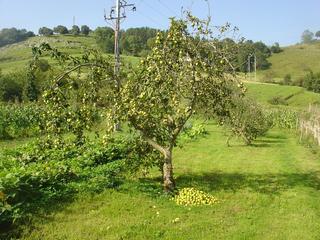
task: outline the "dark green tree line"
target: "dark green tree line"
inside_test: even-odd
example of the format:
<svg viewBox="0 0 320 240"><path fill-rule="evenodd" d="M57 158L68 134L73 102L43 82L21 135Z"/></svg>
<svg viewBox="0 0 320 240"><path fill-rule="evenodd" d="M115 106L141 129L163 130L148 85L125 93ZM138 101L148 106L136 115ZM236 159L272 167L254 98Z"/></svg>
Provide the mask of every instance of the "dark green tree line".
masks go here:
<svg viewBox="0 0 320 240"><path fill-rule="evenodd" d="M32 32L25 29L21 29L21 30L14 28L5 28L0 31L0 47L10 44L11 44L26 40L27 38L35 36L36 35Z"/></svg>

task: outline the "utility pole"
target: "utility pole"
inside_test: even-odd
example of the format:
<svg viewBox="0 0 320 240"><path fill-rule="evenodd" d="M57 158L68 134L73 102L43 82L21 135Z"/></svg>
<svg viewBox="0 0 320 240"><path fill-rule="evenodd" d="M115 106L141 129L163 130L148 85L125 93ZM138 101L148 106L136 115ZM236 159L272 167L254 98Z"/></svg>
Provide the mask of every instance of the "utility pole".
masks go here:
<svg viewBox="0 0 320 240"><path fill-rule="evenodd" d="M254 64L255 78L255 82L257 82L257 61L256 54L254 54Z"/></svg>
<svg viewBox="0 0 320 240"><path fill-rule="evenodd" d="M136 11L136 8L134 4L128 4L126 0L115 0L115 6L111 7L111 9L109 17L107 17L105 13L104 17L106 21L112 21L115 34L114 51L115 62L114 71L116 78L116 87L118 90L118 92L120 92L121 82L119 75L121 62L120 61L120 28L121 20L126 18L126 8L131 7L131 11ZM114 127L114 131L118 131L121 129L120 124L121 123L117 122Z"/></svg>
<svg viewBox="0 0 320 240"><path fill-rule="evenodd" d="M247 66L248 68L249 80L251 80L251 55L249 55L248 58L247 62L248 60L247 64L249 64Z"/></svg>
<svg viewBox="0 0 320 240"><path fill-rule="evenodd" d="M253 53L249 55L247 61L247 65L249 76L250 81L252 77L251 76L251 59L253 56L254 60L254 73L255 83L257 80L257 60L256 55L257 54Z"/></svg>
<svg viewBox="0 0 320 240"><path fill-rule="evenodd" d="M110 21L114 22L115 40L114 49L115 61L115 65L114 70L116 75L118 75L120 71L120 28L121 20L126 18L126 11L125 11L127 7L131 7L132 12L133 11L137 11L136 10L135 4L128 4L126 0L116 0L116 4L111 9L109 17L105 16L104 16L106 21Z"/></svg>

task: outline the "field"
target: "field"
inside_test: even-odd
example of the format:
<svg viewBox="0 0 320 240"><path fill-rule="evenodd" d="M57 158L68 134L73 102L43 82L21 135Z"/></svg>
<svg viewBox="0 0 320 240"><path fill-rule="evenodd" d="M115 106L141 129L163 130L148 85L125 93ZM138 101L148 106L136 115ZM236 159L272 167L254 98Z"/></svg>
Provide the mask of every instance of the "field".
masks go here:
<svg viewBox="0 0 320 240"><path fill-rule="evenodd" d="M213 195L220 201L213 206L189 207L178 206L160 193L159 174L155 171L145 178L129 181L117 189L105 191L101 194L93 196L79 196L75 202L67 204L59 203L50 214L34 217L32 227L27 227L21 239L27 240L46 239L50 240L63 239L73 240L88 239L269 239L316 239L320 237L319 226L320 228L319 185L320 169L319 154L299 144L295 135L275 129L268 133L267 137L259 138L254 145L249 147L236 140L232 140L232 147L227 147L225 143L226 137L220 128L212 123L207 126L210 135L195 142L188 143L185 147L174 152L176 177L179 188L188 187L195 187Z"/></svg>
<svg viewBox="0 0 320 240"><path fill-rule="evenodd" d="M17 69L22 69L27 66L28 61L32 58L32 54L31 47L42 42L47 42L54 47L59 48L59 50L76 56L82 52L82 47L91 48L97 48L94 37L90 36L55 35L55 36L44 37L40 37L36 36L29 39L20 43L10 45L0 48L0 68L2 71L4 73L13 71ZM139 61L139 58L130 56L125 56L124 61L135 64Z"/></svg>
<svg viewBox="0 0 320 240"><path fill-rule="evenodd" d="M307 71L311 70L315 72L320 72L320 64L319 60L320 56L320 43L318 42L311 44L300 44L284 47L282 53L274 54L267 60L271 63L270 69L257 72L257 81L263 81L266 75L277 81L281 81L286 74L290 74L294 80L304 76ZM89 35L90 36L55 35L56 36L42 37L37 36L20 43L9 45L0 49L0 68L4 72L9 72L16 69L16 67L23 68L32 57L30 47L35 44L45 41L65 52L76 55L81 53L81 47L96 48L97 46L94 37ZM133 64L135 64L139 61L139 57L123 56L124 60ZM250 79L255 79L252 75Z"/></svg>
<svg viewBox="0 0 320 240"><path fill-rule="evenodd" d="M39 197L39 206L35 212L22 210L30 214L26 219L17 214L19 225L10 229L8 222L0 221L7 229L0 229L0 239L41 240L76 240L95 239L99 240L188 239L320 239L320 173L319 148L310 142L299 142L299 136L295 129L281 129L274 126L264 135L254 140L252 145L246 145L240 138L232 138L228 147L226 141L230 133L213 119L203 123L208 133L187 141L183 147L175 146L173 153L174 176L179 190L192 187L215 197L218 201L214 205L188 206L178 205L169 194L164 194L160 170L153 166L150 171L132 175L122 169L121 179L121 184L108 185L103 182L102 191L98 190L87 191L79 187L101 186L102 181L92 185L73 179L85 179L79 172L83 171L85 176L92 177L94 183L98 174L102 179L109 164L117 161L112 158L129 158L124 146L117 148L114 138L101 147L115 149L106 153L91 142L90 151L86 152L80 142L73 142L71 147L51 146L55 141L42 145L44 154L36 148L36 155L18 154L3 159L4 164L0 164L0 169L8 182L0 180L0 214L14 212L7 203L13 199L13 206L19 208L19 204L29 206L38 207L29 203L33 196ZM21 43L8 46L0 49L0 69L5 73L23 68L31 58L30 46L43 40L75 56L80 55L82 46L96 48L95 40L91 37L53 36L44 38L35 37ZM244 79L247 95L262 105L261 112L275 106L271 100L281 98L286 103L280 108L301 112L311 104L320 103L320 95L299 87L248 81ZM281 80L285 74L290 73L294 79L303 76L307 68L318 71L320 67L317 59L320 55L320 44L289 46L284 51L271 57L272 66L270 70L258 72L258 81L271 72L275 80ZM34 141L37 135L29 135L32 137L0 141L0 158L4 153ZM81 115L82 108L76 114L62 112L63 116L68 116L56 125L50 125L48 118L45 127L71 125L78 122L80 118L70 117ZM154 84L156 91L148 89L148 94L140 94L136 88L128 100L147 101L145 96L159 90L167 81L160 81ZM92 140L97 136L102 139L104 127L95 125L91 132L85 132ZM153 116L162 115L165 119L159 119L167 124L178 111L162 112L166 105ZM62 101L53 106L48 105L49 118L54 117ZM136 57L124 56L126 63L137 64L140 59ZM73 135L59 129L61 140L68 138L73 139ZM157 135L145 135L143 131L140 136L149 138L157 142ZM24 190L31 186L39 187L29 195ZM157 110L156 105L152 102L144 108ZM21 197L21 192L31 199L18 198L16 202L15 194ZM136 105L129 105L126 114L135 109ZM191 121L197 123L202 119L195 116ZM270 120L261 113L261 119L266 122ZM125 121L123 134L115 135L127 136ZM54 88L63 89L64 84L57 84ZM252 114L244 121L258 117ZM72 191L74 186L78 186L81 191ZM184 111L193 113L191 107ZM148 116L143 110L140 116ZM134 155L136 161L142 155ZM81 106L81 101L72 99ZM89 91L85 87L84 96ZM101 171L91 171L95 167ZM80 98L84 104L86 98ZM23 173L15 178L11 176ZM66 188L58 189L64 184ZM151 81L158 79L150 77Z"/></svg>

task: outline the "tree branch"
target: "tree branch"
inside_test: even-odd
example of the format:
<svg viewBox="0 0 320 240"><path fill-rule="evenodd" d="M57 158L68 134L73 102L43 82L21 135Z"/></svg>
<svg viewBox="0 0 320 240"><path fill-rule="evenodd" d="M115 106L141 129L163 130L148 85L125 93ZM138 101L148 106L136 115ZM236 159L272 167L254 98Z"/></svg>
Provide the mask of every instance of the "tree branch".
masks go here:
<svg viewBox="0 0 320 240"><path fill-rule="evenodd" d="M57 78L57 80L58 82L64 78L64 77L77 70L83 67L96 67L105 68L105 66L99 64L91 63L82 63L84 64L80 64L65 72Z"/></svg>
<svg viewBox="0 0 320 240"><path fill-rule="evenodd" d="M163 147L157 143L157 142L152 139L148 137L142 133L143 137L148 143L149 144L164 155L166 158L167 154L167 150Z"/></svg>

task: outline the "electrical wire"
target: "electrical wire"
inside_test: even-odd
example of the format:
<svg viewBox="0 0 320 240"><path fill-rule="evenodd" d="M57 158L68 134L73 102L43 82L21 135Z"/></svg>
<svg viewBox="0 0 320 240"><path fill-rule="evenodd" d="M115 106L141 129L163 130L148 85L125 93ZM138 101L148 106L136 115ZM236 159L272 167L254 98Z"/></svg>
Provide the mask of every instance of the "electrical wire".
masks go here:
<svg viewBox="0 0 320 240"><path fill-rule="evenodd" d="M175 15L173 16L179 16L179 14L178 14L164 3L160 0L157 1L161 4L161 5L172 13Z"/></svg>
<svg viewBox="0 0 320 240"><path fill-rule="evenodd" d="M160 16L167 18L166 19L170 18L170 16L167 16L163 14L163 13L156 9L148 3L146 2L148 1L143 1L148 8L152 10L152 11L156 13Z"/></svg>

